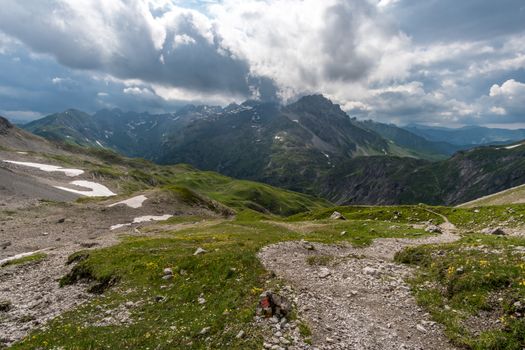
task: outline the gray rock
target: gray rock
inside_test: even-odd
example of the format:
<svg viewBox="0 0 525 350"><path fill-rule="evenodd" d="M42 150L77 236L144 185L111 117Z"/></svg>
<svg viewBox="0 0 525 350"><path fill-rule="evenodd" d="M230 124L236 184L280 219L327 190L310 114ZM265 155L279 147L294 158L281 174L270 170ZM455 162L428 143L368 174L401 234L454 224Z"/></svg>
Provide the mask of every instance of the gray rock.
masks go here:
<svg viewBox="0 0 525 350"><path fill-rule="evenodd" d="M319 273L319 277L321 278L325 278L331 275L331 273L329 269L324 267L320 269Z"/></svg>
<svg viewBox="0 0 525 350"><path fill-rule="evenodd" d="M496 228L486 228L481 231L482 234L497 235L504 235L506 234L504 230L502 228L498 227Z"/></svg>
<svg viewBox="0 0 525 350"><path fill-rule="evenodd" d="M424 327L420 324L419 323L416 327L417 330L423 333L427 333L427 331L425 327Z"/></svg>
<svg viewBox="0 0 525 350"><path fill-rule="evenodd" d="M378 274L378 270L374 268L367 266L364 268L363 268L362 272L368 275L372 275L373 276Z"/></svg>
<svg viewBox="0 0 525 350"><path fill-rule="evenodd" d="M245 333L242 329L236 336L237 339L240 339L244 337L245 335Z"/></svg>
<svg viewBox="0 0 525 350"><path fill-rule="evenodd" d="M170 268L165 268L163 271L164 275L173 275L173 270Z"/></svg>
<svg viewBox="0 0 525 350"><path fill-rule="evenodd" d="M198 255L207 253L208 252L204 249L200 247L194 252L193 256L194 255Z"/></svg>
<svg viewBox="0 0 525 350"><path fill-rule="evenodd" d="M435 225L428 225L425 229L426 232L431 233L442 233L442 232L441 228Z"/></svg>
<svg viewBox="0 0 525 350"><path fill-rule="evenodd" d="M330 217L331 220L346 220L346 218L340 213L336 211L334 211Z"/></svg>
<svg viewBox="0 0 525 350"><path fill-rule="evenodd" d="M310 242L303 240L301 240L301 242L303 246L306 250L315 250L315 248Z"/></svg>
<svg viewBox="0 0 525 350"><path fill-rule="evenodd" d="M211 329L211 327L204 327L200 332L199 334L201 335L205 335L209 333Z"/></svg>
<svg viewBox="0 0 525 350"><path fill-rule="evenodd" d="M0 312L7 312L11 310L12 308L12 303L10 301L6 300L0 300Z"/></svg>

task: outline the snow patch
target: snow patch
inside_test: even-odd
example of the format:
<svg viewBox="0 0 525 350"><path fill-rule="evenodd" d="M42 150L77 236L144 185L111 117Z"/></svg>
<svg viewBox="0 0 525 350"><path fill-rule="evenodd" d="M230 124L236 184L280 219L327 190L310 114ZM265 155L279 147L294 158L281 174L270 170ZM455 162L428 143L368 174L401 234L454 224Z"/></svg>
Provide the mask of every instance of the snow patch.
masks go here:
<svg viewBox="0 0 525 350"><path fill-rule="evenodd" d="M134 218L133 223L139 223L153 221L163 221L167 220L173 216L169 214L164 214L166 215L158 216L151 216L151 215Z"/></svg>
<svg viewBox="0 0 525 350"><path fill-rule="evenodd" d="M37 253L43 252L45 250L38 250L36 251L28 252L15 255L4 259L0 260L0 266L1 266L8 262L26 257L33 255Z"/></svg>
<svg viewBox="0 0 525 350"><path fill-rule="evenodd" d="M513 145L505 147L505 149L513 149L521 146L524 144L516 144L518 145Z"/></svg>
<svg viewBox="0 0 525 350"><path fill-rule="evenodd" d="M58 166L51 165L38 163L28 162L23 162L7 160L3 160L3 162L18 165L36 168L43 171L48 172L62 172L66 175L70 177L75 177L80 175L84 173L84 171L79 169L75 169L65 168Z"/></svg>
<svg viewBox="0 0 525 350"><path fill-rule="evenodd" d="M110 228L110 230L114 230L124 227L131 226L131 223L127 223L129 224L120 224L112 225Z"/></svg>
<svg viewBox="0 0 525 350"><path fill-rule="evenodd" d="M90 189L89 191L73 189L65 187L57 186L53 187L66 191L82 195L89 197L104 197L115 196L116 194L114 193L105 186L94 182L81 180L77 181L74 181L69 184Z"/></svg>
<svg viewBox="0 0 525 350"><path fill-rule="evenodd" d="M163 221L167 220L172 217L174 216L168 214L164 215L158 216L153 216L151 215L138 217L134 218L133 222L132 223L120 224L112 225L109 230L113 230L118 229L124 227L130 226L133 224L146 222L157 221Z"/></svg>
<svg viewBox="0 0 525 350"><path fill-rule="evenodd" d="M126 205L129 207L136 209L142 207L144 201L147 200L147 197L143 195L138 196L109 205L107 206L109 207L113 207L119 205Z"/></svg>

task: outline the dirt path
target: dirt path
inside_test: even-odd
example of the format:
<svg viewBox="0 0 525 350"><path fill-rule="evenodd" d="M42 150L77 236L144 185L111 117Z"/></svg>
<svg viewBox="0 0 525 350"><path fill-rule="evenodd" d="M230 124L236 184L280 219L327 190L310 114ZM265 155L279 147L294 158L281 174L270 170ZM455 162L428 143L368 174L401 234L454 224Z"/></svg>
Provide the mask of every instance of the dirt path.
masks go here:
<svg viewBox="0 0 525 350"><path fill-rule="evenodd" d="M313 244L314 249L305 249L309 245L302 242L285 242L266 247L259 252L259 257L267 269L289 282L296 292L296 299L299 313L310 325L312 332L313 348L322 349L441 349L455 349L448 342L439 325L431 321L429 315L418 307L404 279L413 272L409 267L393 263L392 260L396 252L408 246L452 242L458 239L454 225L444 217L445 222L441 226L444 234L420 239L378 239L368 248L355 248L348 246ZM309 265L308 258L312 256L330 256L334 258L327 266Z"/></svg>

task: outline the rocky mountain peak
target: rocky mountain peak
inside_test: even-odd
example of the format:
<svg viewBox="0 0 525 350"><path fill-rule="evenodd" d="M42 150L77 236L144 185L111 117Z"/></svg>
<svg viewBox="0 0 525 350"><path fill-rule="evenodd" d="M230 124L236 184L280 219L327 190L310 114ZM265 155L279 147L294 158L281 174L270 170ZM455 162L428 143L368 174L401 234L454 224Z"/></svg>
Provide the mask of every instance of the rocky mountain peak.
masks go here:
<svg viewBox="0 0 525 350"><path fill-rule="evenodd" d="M5 134L9 131L9 129L13 128L13 125L5 118L0 116L0 135Z"/></svg>
<svg viewBox="0 0 525 350"><path fill-rule="evenodd" d="M310 95L304 96L294 103L288 106L289 108L303 110L329 110L334 108L334 107L339 109L339 105L333 104L332 101L321 94L316 94L314 95Z"/></svg>

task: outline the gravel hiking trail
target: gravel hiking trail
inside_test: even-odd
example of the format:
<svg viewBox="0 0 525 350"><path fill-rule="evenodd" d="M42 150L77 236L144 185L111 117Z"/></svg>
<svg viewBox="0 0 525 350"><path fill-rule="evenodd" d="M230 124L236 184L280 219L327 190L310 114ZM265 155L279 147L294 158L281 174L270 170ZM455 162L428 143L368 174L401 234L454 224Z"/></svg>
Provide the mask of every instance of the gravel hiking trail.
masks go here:
<svg viewBox="0 0 525 350"><path fill-rule="evenodd" d="M273 272L293 287L299 316L308 323L312 332L312 345L304 349L411 349L432 350L455 349L444 336L442 326L430 320L430 315L419 307L404 280L413 273L413 268L392 262L395 253L407 247L412 246L453 242L459 239L454 226L446 217L434 212L445 220L440 226L443 234L419 239L377 239L367 248L356 248L349 245L332 245L303 242L285 242L267 246L260 251L259 258L267 269ZM326 266L310 265L307 260L313 256L329 256L331 260Z"/></svg>

